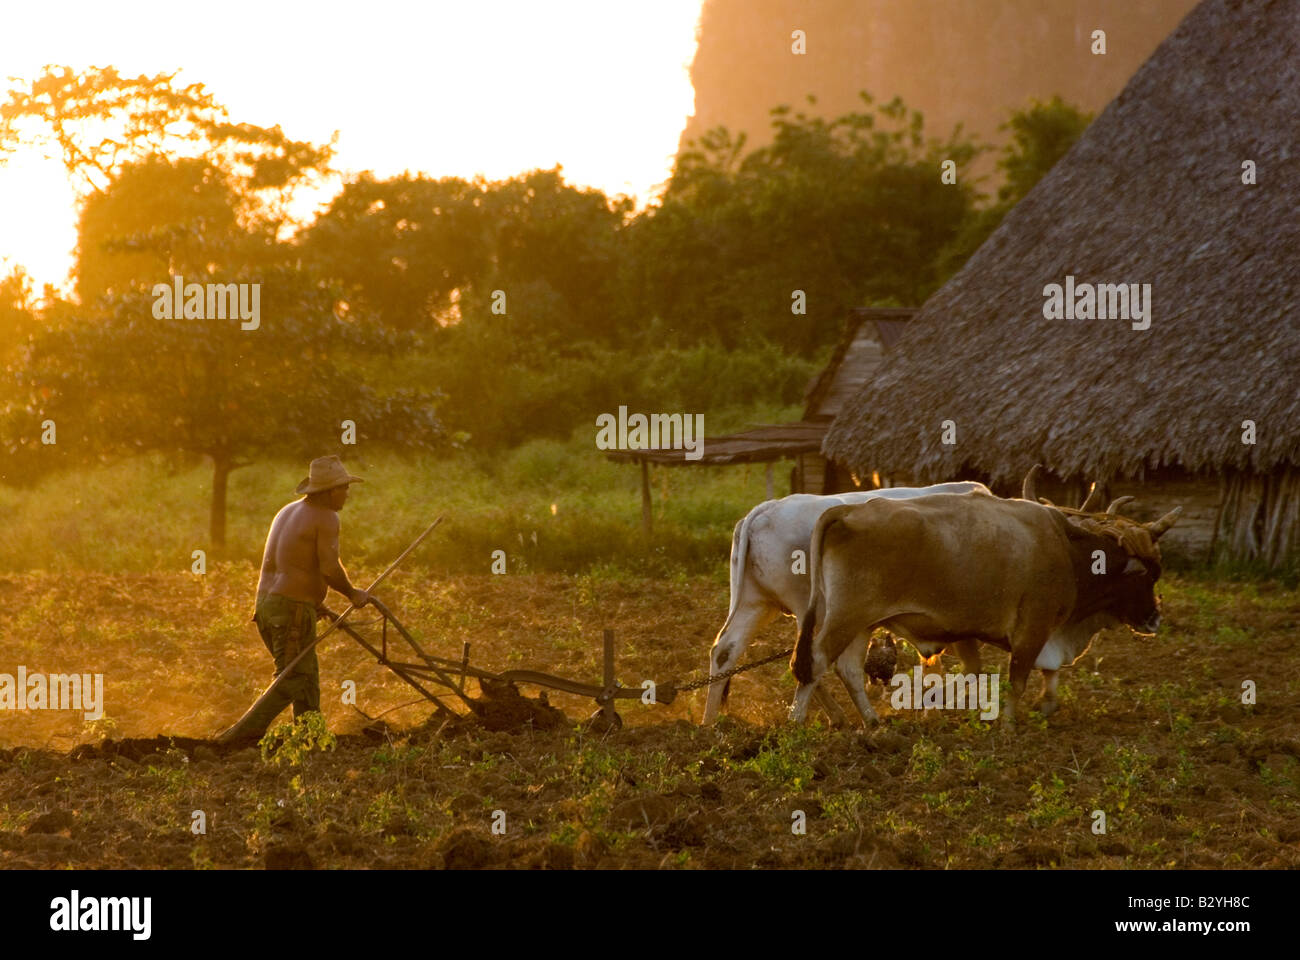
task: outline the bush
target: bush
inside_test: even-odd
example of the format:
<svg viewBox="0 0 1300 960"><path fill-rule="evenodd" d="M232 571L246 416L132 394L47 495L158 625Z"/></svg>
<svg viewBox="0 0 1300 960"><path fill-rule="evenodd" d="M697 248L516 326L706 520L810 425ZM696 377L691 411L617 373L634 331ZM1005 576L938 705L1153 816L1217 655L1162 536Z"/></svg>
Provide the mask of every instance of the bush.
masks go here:
<svg viewBox="0 0 1300 960"><path fill-rule="evenodd" d="M594 427L596 416L627 406L630 411L703 413L710 424L726 410L764 405L800 405L804 390L820 365L763 342L732 352L713 345L618 352L591 345L537 367L512 358L497 345L478 344L467 336L447 338L434 352L406 358L391 372L405 388L436 386L445 396L438 411L449 433L467 433L469 448L493 453L539 438L566 440L578 428Z"/></svg>

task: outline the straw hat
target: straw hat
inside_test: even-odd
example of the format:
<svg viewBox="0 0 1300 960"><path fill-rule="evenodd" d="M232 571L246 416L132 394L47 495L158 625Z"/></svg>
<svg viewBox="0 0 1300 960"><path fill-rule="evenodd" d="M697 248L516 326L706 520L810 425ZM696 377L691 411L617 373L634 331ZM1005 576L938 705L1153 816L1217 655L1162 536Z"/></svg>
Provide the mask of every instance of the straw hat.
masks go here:
<svg viewBox="0 0 1300 960"><path fill-rule="evenodd" d="M349 474L343 466L338 455L330 455L311 460L308 477L299 483L296 489L297 494L308 494L327 490L354 482L363 482L361 478Z"/></svg>

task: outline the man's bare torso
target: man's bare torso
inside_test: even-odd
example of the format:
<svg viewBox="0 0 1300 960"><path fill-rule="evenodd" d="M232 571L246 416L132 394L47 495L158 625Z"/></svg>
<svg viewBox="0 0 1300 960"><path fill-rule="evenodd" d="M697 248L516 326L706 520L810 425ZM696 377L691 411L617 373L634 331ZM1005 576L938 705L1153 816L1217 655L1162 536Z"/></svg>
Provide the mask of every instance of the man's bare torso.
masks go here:
<svg viewBox="0 0 1300 960"><path fill-rule="evenodd" d="M271 525L266 542L257 592L258 599L272 593L318 605L325 599L327 587L322 568L337 560L339 521L337 512L313 504L304 499L290 503L278 512ZM332 551L333 557L321 556Z"/></svg>

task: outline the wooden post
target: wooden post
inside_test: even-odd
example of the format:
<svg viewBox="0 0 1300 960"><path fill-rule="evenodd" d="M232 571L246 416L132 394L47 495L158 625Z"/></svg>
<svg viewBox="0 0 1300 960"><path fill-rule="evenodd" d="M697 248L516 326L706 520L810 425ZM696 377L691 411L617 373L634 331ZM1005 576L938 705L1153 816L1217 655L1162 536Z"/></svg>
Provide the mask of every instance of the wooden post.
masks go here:
<svg viewBox="0 0 1300 960"><path fill-rule="evenodd" d="M641 474L642 514L642 525L644 534L649 536L652 528L652 513L649 477L649 465L646 459L640 458Z"/></svg>
<svg viewBox="0 0 1300 960"><path fill-rule="evenodd" d="M616 712L612 697L616 687L614 655L614 633L612 629L603 629L603 695L608 698L601 705L600 713L608 724L615 728L621 726L621 719Z"/></svg>

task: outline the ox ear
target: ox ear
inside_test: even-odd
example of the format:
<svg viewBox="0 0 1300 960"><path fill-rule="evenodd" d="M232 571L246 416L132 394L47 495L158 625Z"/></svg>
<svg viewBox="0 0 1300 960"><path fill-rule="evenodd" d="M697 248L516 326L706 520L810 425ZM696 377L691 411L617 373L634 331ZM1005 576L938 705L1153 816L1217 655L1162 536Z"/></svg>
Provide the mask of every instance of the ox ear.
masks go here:
<svg viewBox="0 0 1300 960"><path fill-rule="evenodd" d="M1022 498L1036 503L1038 499L1036 485L1037 477L1041 470L1041 464L1035 464L1026 475L1022 484Z"/></svg>
<svg viewBox="0 0 1300 960"><path fill-rule="evenodd" d="M1177 521L1182 512L1182 506L1178 506L1173 510L1162 517L1145 525L1153 540L1157 540L1173 526Z"/></svg>

